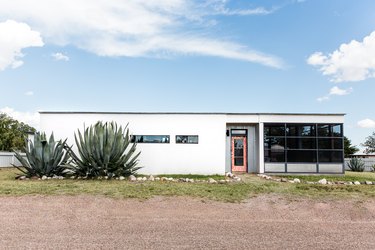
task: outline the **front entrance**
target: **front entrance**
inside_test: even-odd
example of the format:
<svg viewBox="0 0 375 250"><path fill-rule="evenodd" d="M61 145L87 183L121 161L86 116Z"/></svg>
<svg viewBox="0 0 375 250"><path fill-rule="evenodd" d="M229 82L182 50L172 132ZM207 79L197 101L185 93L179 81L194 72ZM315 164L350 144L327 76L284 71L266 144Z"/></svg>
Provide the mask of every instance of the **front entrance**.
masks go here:
<svg viewBox="0 0 375 250"><path fill-rule="evenodd" d="M232 172L246 172L247 170L247 139L246 135L237 135L231 137L231 151L232 165L231 163Z"/></svg>

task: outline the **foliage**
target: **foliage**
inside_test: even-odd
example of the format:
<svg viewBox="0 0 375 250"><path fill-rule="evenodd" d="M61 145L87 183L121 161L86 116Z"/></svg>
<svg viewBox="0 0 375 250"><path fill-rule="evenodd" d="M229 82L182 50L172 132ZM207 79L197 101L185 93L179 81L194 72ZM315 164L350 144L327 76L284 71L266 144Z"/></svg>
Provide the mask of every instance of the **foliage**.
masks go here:
<svg viewBox="0 0 375 250"><path fill-rule="evenodd" d="M359 158L351 158L349 162L347 164L350 169L355 172L363 172L365 168L365 163Z"/></svg>
<svg viewBox="0 0 375 250"><path fill-rule="evenodd" d="M365 147L366 147L365 152L365 153L369 154L367 153L375 153L375 132L373 132L372 135L367 137L365 142L361 145Z"/></svg>
<svg viewBox="0 0 375 250"><path fill-rule="evenodd" d="M3 113L0 113L0 151L8 151L10 152L14 150L23 150L25 145L25 141L27 138L27 133L30 132L35 133L36 130L32 127L16 120Z"/></svg>
<svg viewBox="0 0 375 250"><path fill-rule="evenodd" d="M69 152L73 159L73 164L70 169L74 175L78 176L89 177L106 176L110 178L117 176L128 176L135 173L141 167L137 167L138 161L137 159L141 152L136 153L136 143L130 145L130 139L129 130L127 126L123 129L121 125L119 128L115 122L107 123L99 122L85 129L83 135L78 129L78 135L75 133L75 140L78 150L79 157L71 148L68 147Z"/></svg>
<svg viewBox="0 0 375 250"><path fill-rule="evenodd" d="M59 176L63 175L67 165L69 164L69 156L64 148L66 141L62 142L61 140L56 142L52 133L48 141L47 142L45 133L36 133L34 136L34 142L28 141L27 145L25 148L26 156L27 160L21 155L17 152L15 152L15 157L19 160L23 167L16 167L24 174L28 177L41 177L43 176L52 177L55 175Z"/></svg>
<svg viewBox="0 0 375 250"><path fill-rule="evenodd" d="M344 152L345 158L349 157L349 156L354 154L360 150L356 147L357 146L351 144L351 140L349 139L345 136L344 139Z"/></svg>

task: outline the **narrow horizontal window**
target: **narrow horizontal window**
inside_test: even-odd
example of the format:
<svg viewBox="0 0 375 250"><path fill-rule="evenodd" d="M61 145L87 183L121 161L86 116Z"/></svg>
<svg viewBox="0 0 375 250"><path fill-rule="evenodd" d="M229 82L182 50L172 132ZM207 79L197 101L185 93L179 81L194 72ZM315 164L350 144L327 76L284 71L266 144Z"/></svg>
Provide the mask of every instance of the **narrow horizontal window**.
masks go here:
<svg viewBox="0 0 375 250"><path fill-rule="evenodd" d="M343 147L343 139L341 138L319 138L318 141L319 149L342 149Z"/></svg>
<svg viewBox="0 0 375 250"><path fill-rule="evenodd" d="M176 135L176 143L179 144L198 144L198 135Z"/></svg>
<svg viewBox="0 0 375 250"><path fill-rule="evenodd" d="M298 138L287 138L287 148L290 149L316 149L316 139L314 138L305 138L302 137Z"/></svg>
<svg viewBox="0 0 375 250"><path fill-rule="evenodd" d="M289 125L288 123L287 128L287 136L311 136L311 137L315 136L315 125L303 125L305 124L299 125Z"/></svg>
<svg viewBox="0 0 375 250"><path fill-rule="evenodd" d="M133 135L131 138L131 142L142 143L169 143L170 141L170 136L168 135Z"/></svg>

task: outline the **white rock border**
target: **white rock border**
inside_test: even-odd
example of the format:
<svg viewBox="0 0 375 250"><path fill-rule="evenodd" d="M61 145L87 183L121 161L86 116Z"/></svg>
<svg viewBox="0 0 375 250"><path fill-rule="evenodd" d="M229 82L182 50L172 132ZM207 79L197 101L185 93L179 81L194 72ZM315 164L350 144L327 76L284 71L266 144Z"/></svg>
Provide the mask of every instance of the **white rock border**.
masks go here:
<svg viewBox="0 0 375 250"><path fill-rule="evenodd" d="M353 181L333 181L335 182L328 181L324 178L316 182L306 181L301 181L300 179L296 178L295 178L292 180L290 180L286 178L273 178L272 176L264 174L258 174L257 176L266 180L274 181L278 182L282 182L295 183L299 184L300 183L310 184L329 185L375 185L375 182L367 181L361 182L357 181L351 182Z"/></svg>

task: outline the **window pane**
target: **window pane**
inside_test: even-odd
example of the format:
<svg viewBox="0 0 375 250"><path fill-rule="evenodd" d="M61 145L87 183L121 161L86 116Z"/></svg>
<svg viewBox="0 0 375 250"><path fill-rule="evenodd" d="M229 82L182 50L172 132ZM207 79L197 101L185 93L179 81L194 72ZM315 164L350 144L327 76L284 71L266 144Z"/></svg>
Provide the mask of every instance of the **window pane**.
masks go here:
<svg viewBox="0 0 375 250"><path fill-rule="evenodd" d="M322 136L326 137L330 136L330 125L318 125L318 136Z"/></svg>
<svg viewBox="0 0 375 250"><path fill-rule="evenodd" d="M342 163L343 161L343 152L341 151L319 151L319 162L327 162Z"/></svg>
<svg viewBox="0 0 375 250"><path fill-rule="evenodd" d="M265 150L264 152L264 156L265 162L285 162L285 155L284 151L277 151Z"/></svg>
<svg viewBox="0 0 375 250"><path fill-rule="evenodd" d="M245 135L247 134L247 130L245 129L233 129L235 130L231 130L231 134L234 135Z"/></svg>
<svg viewBox="0 0 375 250"><path fill-rule="evenodd" d="M169 135L134 135L131 140L132 142L143 143L169 143Z"/></svg>
<svg viewBox="0 0 375 250"><path fill-rule="evenodd" d="M287 161L290 162L295 162L304 163L304 162L308 163L313 162L317 162L316 157L316 151L308 150L288 150L287 153Z"/></svg>
<svg viewBox="0 0 375 250"><path fill-rule="evenodd" d="M177 135L176 138L176 143L180 143L193 144L198 144L198 137L197 135L189 136L181 135Z"/></svg>
<svg viewBox="0 0 375 250"><path fill-rule="evenodd" d="M243 166L244 163L243 158L235 158L234 161L234 165L237 166Z"/></svg>
<svg viewBox="0 0 375 250"><path fill-rule="evenodd" d="M287 125L287 136L315 136L315 125L295 125L291 124L293 125Z"/></svg>
<svg viewBox="0 0 375 250"><path fill-rule="evenodd" d="M342 137L342 125L340 124L335 124L337 125L332 125L332 136L337 137Z"/></svg>
<svg viewBox="0 0 375 250"><path fill-rule="evenodd" d="M284 124L266 124L264 130L264 135L267 136L285 136L285 128Z"/></svg>
<svg viewBox="0 0 375 250"><path fill-rule="evenodd" d="M319 138L318 141L319 149L342 149L343 147L343 140L340 138Z"/></svg>
<svg viewBox="0 0 375 250"><path fill-rule="evenodd" d="M273 151L283 151L285 148L285 140L284 138L274 137L269 137L264 139L264 148L267 149L271 149Z"/></svg>
<svg viewBox="0 0 375 250"><path fill-rule="evenodd" d="M316 147L316 139L314 138L287 138L287 148L290 149L315 149Z"/></svg>

